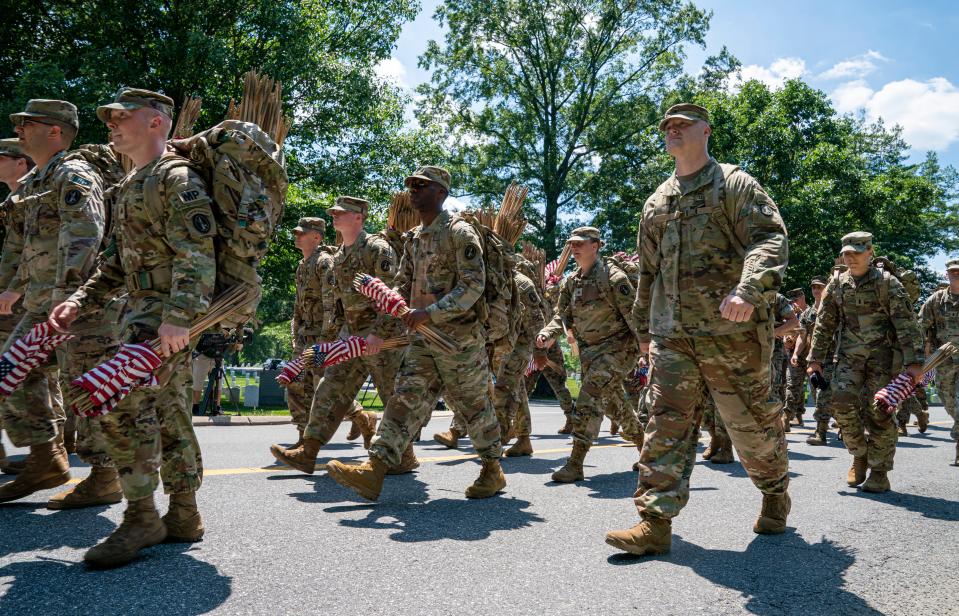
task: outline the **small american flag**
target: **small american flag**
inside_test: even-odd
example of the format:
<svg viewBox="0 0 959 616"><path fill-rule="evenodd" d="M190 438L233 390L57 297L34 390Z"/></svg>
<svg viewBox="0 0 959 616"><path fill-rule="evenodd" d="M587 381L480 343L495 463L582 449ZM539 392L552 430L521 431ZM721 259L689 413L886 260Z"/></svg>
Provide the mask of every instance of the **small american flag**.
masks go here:
<svg viewBox="0 0 959 616"><path fill-rule="evenodd" d="M892 414L898 406L912 394L915 390L916 386L912 377L909 374L903 373L893 379L888 385L877 392L874 397L874 401L878 408L887 414Z"/></svg>
<svg viewBox="0 0 959 616"><path fill-rule="evenodd" d="M281 385L286 385L300 378L302 372L306 365L306 361L302 357L298 357L286 363L280 373L274 380Z"/></svg>
<svg viewBox="0 0 959 616"><path fill-rule="evenodd" d="M556 284L560 279L562 272L556 273L560 263L560 258L558 258L546 264L544 269L545 273L545 279L549 285Z"/></svg>
<svg viewBox="0 0 959 616"><path fill-rule="evenodd" d="M364 338L357 336L351 336L346 339L320 343L313 345L300 356L288 362L276 379L279 384L286 385L299 378L309 363L325 368L362 355L367 346Z"/></svg>
<svg viewBox="0 0 959 616"><path fill-rule="evenodd" d="M377 310L399 318L409 310L404 299L379 279L367 274L360 274L354 278L354 288L360 293L373 301Z"/></svg>
<svg viewBox="0 0 959 616"><path fill-rule="evenodd" d="M30 371L43 363L57 346L66 341L72 339L74 335L57 333L46 321L37 324L25 335L15 341L7 352L0 356L0 395L9 396L20 386Z"/></svg>
<svg viewBox="0 0 959 616"><path fill-rule="evenodd" d="M351 336L345 339L336 341L331 349L325 353L322 363L322 367L328 367L362 355L367 346L365 339L358 336ZM315 362L319 360L321 354L317 354Z"/></svg>
<svg viewBox="0 0 959 616"><path fill-rule="evenodd" d="M95 367L74 380L72 384L86 391L93 408L89 410L80 410L77 405L72 406L75 413L90 417L103 415L111 411L127 395L136 387L156 387L158 383L154 373L162 363L162 358L147 344L124 344L113 358Z"/></svg>

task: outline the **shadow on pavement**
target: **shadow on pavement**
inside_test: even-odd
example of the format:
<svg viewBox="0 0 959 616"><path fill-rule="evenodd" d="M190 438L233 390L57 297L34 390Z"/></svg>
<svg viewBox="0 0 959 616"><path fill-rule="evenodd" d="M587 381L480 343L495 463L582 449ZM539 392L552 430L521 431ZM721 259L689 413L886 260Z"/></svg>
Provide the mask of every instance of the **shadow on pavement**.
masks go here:
<svg viewBox="0 0 959 616"><path fill-rule="evenodd" d="M638 472L630 470L591 476L587 475L586 481L581 483L590 490L588 497L602 499L631 499L637 488ZM566 485L552 483L549 485Z"/></svg>
<svg viewBox="0 0 959 616"><path fill-rule="evenodd" d="M785 534L776 536L757 536L743 552L705 549L674 535L670 554L654 557L637 557L621 553L608 557L609 564L624 566L640 566L651 560L689 568L703 579L739 592L746 599L744 608L753 614L768 615L793 614L807 616L813 614L882 615L861 598L844 588L843 573L856 561L853 551L824 538L819 543L809 544L790 528ZM769 571L788 571L787 580L778 581L769 578Z"/></svg>
<svg viewBox="0 0 959 616"><path fill-rule="evenodd" d="M401 542L423 542L450 539L460 541L476 541L486 539L495 531L508 531L529 527L536 523L546 522L544 518L527 510L532 504L528 501L512 498L507 494L491 498L473 501L462 498L444 498L418 503L379 502L375 505L359 506L331 507L324 510L330 513L342 513L354 511L367 511L366 517L358 520L341 520L339 524L351 528L370 529L392 531L388 538Z"/></svg>
<svg viewBox="0 0 959 616"><path fill-rule="evenodd" d="M523 456L524 457L502 458L501 463L504 473L508 476L511 474L520 474L539 475L550 474L561 467L564 463L562 459L555 459L535 457L535 452L533 457Z"/></svg>
<svg viewBox="0 0 959 616"><path fill-rule="evenodd" d="M898 507L921 514L927 518L948 521L959 521L959 501L945 499L898 492L894 490L883 494L875 494L859 491L854 492L848 491L837 492L843 496L849 496L861 498L880 503ZM895 479L894 473L892 479L893 483Z"/></svg>
<svg viewBox="0 0 959 616"><path fill-rule="evenodd" d="M313 485L315 491L309 492L290 493L291 496L304 503L327 504L349 502L359 502L367 506L375 505L350 490L340 485L323 473L319 475L300 477ZM378 503L388 502L392 500L407 503L425 503L428 499L427 484L417 479L415 472L402 475L387 476Z"/></svg>
<svg viewBox="0 0 959 616"><path fill-rule="evenodd" d="M46 510L45 503L25 502L13 502L0 506L0 537L0 557L17 553L41 550L55 550L63 547L78 548L90 548L114 530L116 524L99 514L107 510L109 506L55 512ZM0 609L0 613L13 613Z"/></svg>
<svg viewBox="0 0 959 616"><path fill-rule="evenodd" d="M144 613L194 615L206 613L222 605L231 594L232 579L219 573L213 565L198 560L184 552L192 546L170 544L147 549L140 559L124 567L106 571L90 571L83 564L40 556L37 560L7 564L0 569L0 577L12 578L0 600L0 614L50 613L67 614L95 614L99 615Z"/></svg>

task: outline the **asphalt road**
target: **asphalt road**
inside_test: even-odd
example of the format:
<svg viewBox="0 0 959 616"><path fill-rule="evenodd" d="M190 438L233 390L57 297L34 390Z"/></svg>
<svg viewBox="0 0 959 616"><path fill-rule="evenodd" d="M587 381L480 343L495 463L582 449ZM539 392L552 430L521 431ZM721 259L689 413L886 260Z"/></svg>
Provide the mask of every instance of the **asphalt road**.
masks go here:
<svg viewBox="0 0 959 616"><path fill-rule="evenodd" d="M942 408L934 408L929 433L900 439L892 481L894 492L879 496L862 494L843 483L851 458L833 438L829 447L810 447L804 441L810 430L793 430L789 437L793 505L789 532L778 537L757 536L750 530L762 500L739 464L716 466L700 460L694 473L691 502L674 524L673 550L668 556L640 559L617 553L603 542L604 531L631 526L638 520L630 498L635 488L635 450L605 432L587 457L586 482L559 486L548 479L569 452L569 438L555 434L562 421L558 408L539 403L534 407L535 457L504 461L509 486L503 496L470 502L462 494L480 470L468 447L459 455L425 439L415 446L422 465L416 474L388 478L379 504L367 503L328 479L323 471L308 477L273 464L268 444L289 441L294 432L289 426L198 427L207 473L199 498L207 529L205 541L192 546L163 545L152 548L138 562L117 570L93 573L82 566L82 553L112 531L121 516L121 505L57 513L43 508L51 490L0 508L0 614L337 614L793 614L805 616L821 614L959 614L959 469L950 465L954 449ZM345 441L345 425L320 457L364 458L360 445ZM450 419L437 416L423 435L445 428Z"/></svg>

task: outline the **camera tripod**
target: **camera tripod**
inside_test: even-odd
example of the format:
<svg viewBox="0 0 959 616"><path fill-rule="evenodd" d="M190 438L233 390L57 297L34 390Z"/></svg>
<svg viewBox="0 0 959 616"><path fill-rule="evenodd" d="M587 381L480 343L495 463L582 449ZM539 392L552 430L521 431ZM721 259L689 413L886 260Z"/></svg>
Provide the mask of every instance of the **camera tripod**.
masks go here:
<svg viewBox="0 0 959 616"><path fill-rule="evenodd" d="M223 415L221 400L222 396L222 383L225 380L231 393L234 388L232 381L223 366L223 355L218 355L214 360L214 366L208 375L207 382L204 392L204 398L201 410L202 415L209 416ZM240 415L240 408L231 394L230 399L234 411Z"/></svg>

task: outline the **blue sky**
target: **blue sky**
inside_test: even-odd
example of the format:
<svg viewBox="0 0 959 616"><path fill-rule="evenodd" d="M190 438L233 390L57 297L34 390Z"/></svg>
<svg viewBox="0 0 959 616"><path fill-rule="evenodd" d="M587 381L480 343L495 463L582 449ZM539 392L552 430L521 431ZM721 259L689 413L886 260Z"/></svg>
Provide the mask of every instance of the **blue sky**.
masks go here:
<svg viewBox="0 0 959 616"><path fill-rule="evenodd" d="M940 1L914 2L822 0L791 2L740 0L699 0L694 4L714 12L705 49L688 48L687 72L696 72L706 57L726 46L743 64L742 78L758 78L774 86L787 78L799 77L828 93L839 111L864 114L868 119L884 118L887 123L901 125L916 157L931 149L937 152L943 162L959 167L959 64L956 49L959 32L959 3ZM409 88L429 79L429 74L417 67L417 59L430 39L442 40L443 32L431 18L438 0L423 0L419 17L404 27L392 59L381 66L383 72ZM941 254L934 260L938 266L945 262Z"/></svg>

